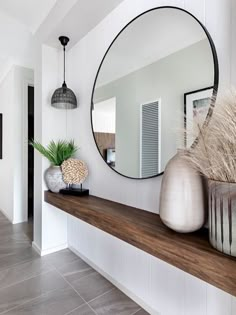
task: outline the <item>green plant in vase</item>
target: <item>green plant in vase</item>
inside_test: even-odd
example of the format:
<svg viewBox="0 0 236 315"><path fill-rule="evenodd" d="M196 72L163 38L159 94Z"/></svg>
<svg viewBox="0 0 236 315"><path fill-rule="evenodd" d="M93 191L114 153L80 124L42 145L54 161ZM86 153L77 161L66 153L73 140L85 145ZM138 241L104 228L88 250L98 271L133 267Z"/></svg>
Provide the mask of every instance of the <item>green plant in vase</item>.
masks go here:
<svg viewBox="0 0 236 315"><path fill-rule="evenodd" d="M61 166L64 161L74 156L78 149L73 140L68 141L64 140L59 140L56 142L52 140L47 146L44 146L40 143L34 140L30 142L30 146L31 145L50 162L51 166L46 170L45 175L45 181L47 186L50 191L58 193L61 189L65 189L66 185L63 180L61 169Z"/></svg>

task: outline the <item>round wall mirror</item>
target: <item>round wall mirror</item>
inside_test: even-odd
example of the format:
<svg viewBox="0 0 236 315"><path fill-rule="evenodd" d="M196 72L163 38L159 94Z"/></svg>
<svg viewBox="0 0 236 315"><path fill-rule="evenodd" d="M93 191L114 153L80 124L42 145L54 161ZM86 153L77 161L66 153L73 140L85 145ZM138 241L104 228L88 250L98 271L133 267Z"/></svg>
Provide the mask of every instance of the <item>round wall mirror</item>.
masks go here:
<svg viewBox="0 0 236 315"><path fill-rule="evenodd" d="M94 138L98 149L103 159L113 170L122 175L131 178L138 179L154 177L162 174L168 161L176 154L178 147L190 147L197 138L193 137L195 125L204 122L209 115L209 108L213 94L218 90L218 64L216 52L213 41L204 26L191 14L181 9L172 7L160 7L148 11L142 14L129 23L116 37L105 54L98 71L93 88L91 110L91 119ZM185 137L184 127L188 131Z"/></svg>

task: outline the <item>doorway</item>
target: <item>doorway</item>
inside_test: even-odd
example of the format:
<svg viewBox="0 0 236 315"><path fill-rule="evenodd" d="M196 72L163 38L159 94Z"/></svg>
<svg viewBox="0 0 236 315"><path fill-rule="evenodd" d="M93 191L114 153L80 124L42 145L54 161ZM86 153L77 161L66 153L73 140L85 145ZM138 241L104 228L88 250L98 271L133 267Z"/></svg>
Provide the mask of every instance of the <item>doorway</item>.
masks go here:
<svg viewBox="0 0 236 315"><path fill-rule="evenodd" d="M27 201L28 207L28 220L32 222L33 221L34 211L34 150L32 146L28 145L28 203ZM34 139L34 87L32 86L28 86L28 92L27 90L28 96L28 144L29 142L30 140Z"/></svg>

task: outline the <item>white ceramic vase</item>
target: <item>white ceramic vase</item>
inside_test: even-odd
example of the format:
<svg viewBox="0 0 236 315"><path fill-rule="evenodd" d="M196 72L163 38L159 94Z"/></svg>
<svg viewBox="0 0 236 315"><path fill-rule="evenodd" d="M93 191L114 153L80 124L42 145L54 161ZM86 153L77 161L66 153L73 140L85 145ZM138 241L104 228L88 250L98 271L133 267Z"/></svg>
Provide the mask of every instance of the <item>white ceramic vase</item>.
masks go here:
<svg viewBox="0 0 236 315"><path fill-rule="evenodd" d="M160 217L163 223L171 229L183 233L187 233L195 231L201 228L204 224L206 219L207 203L207 193L202 176L195 171L183 157L179 151L168 163L163 176L160 197Z"/></svg>
<svg viewBox="0 0 236 315"><path fill-rule="evenodd" d="M66 184L64 183L62 174L61 167L59 166L51 166L46 170L45 175L45 181L47 186L49 190L55 193L57 193L62 189L66 188Z"/></svg>

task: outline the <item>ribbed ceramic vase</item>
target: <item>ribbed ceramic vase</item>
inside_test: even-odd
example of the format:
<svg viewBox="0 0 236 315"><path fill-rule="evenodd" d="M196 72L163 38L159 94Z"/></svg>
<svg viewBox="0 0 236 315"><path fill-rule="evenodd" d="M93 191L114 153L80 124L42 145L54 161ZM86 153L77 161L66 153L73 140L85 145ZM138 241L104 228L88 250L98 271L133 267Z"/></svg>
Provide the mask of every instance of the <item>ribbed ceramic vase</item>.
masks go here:
<svg viewBox="0 0 236 315"><path fill-rule="evenodd" d="M163 176L160 197L160 217L163 223L171 229L183 233L193 232L201 228L205 223L207 207L207 188L202 177L194 170L187 161L183 159L180 151L168 162Z"/></svg>
<svg viewBox="0 0 236 315"><path fill-rule="evenodd" d="M45 175L45 181L47 186L50 191L57 193L62 189L66 188L66 184L64 183L62 174L61 167L59 166L51 166L46 170Z"/></svg>
<svg viewBox="0 0 236 315"><path fill-rule="evenodd" d="M236 257L236 183L232 183L210 180L208 181L209 191L209 236L210 242L214 248L226 254Z"/></svg>

